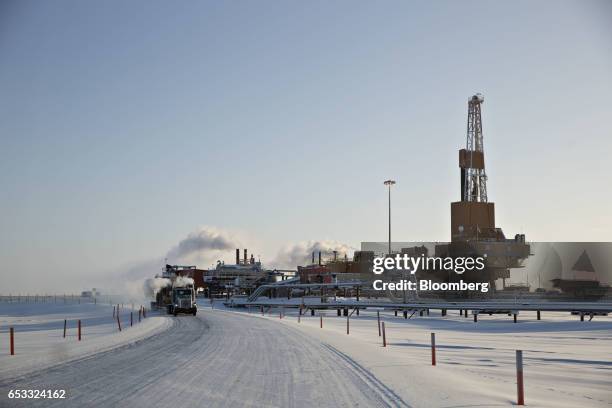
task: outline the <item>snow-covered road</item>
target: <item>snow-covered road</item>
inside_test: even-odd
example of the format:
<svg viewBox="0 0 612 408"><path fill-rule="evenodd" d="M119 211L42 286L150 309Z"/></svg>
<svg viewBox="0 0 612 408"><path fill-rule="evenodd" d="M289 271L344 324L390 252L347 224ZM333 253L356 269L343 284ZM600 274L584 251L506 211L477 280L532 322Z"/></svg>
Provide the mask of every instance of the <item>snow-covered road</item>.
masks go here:
<svg viewBox="0 0 612 408"><path fill-rule="evenodd" d="M0 406L59 406L165 407L180 406L203 407L298 407L307 406L330 407L381 406L404 407L409 405L369 371L334 347L304 335L295 329L269 320L235 313L206 309L198 317L182 316L175 319L171 329L133 344L41 371L12 382L0 383ZM8 389L66 389L66 400L7 400Z"/></svg>

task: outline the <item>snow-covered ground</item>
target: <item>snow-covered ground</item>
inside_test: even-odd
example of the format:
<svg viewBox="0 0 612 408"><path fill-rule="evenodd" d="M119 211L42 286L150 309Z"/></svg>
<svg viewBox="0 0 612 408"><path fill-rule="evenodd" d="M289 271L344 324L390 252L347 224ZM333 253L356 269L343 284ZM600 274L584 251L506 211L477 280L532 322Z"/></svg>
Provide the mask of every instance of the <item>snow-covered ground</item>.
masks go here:
<svg viewBox="0 0 612 408"><path fill-rule="evenodd" d="M213 311L208 301L202 301L198 316L149 317L137 326L118 334L110 306L78 305L0 306L0 406L88 406L165 407L169 406L244 407L368 407L372 406L417 407L513 406L516 402L515 349L524 350L526 404L533 407L612 407L612 319L606 316L583 322L567 313L543 313L541 322L535 319L535 313L521 313L515 325L509 316L480 316L478 324L454 312L443 318L438 313L406 320L389 312L380 311L386 326L388 346L383 348L374 311L363 311L350 317L350 334L346 335L346 317L337 317L335 311L324 312L323 329L319 328L319 316L304 315L298 324L297 309L285 310L284 318L279 320L279 307L262 317L259 310L227 309L217 302ZM66 389L66 400L7 400L7 391L14 389ZM17 356L8 356L8 324L16 327ZM431 367L430 332L436 332L438 365ZM83 341L77 342L74 319L83 320ZM61 338L64 317L72 319L68 339ZM40 364L48 365L64 363L36 371ZM15 373L22 373L27 366L29 373L16 378ZM125 327L129 315L124 311L122 315Z"/></svg>
<svg viewBox="0 0 612 408"><path fill-rule="evenodd" d="M316 339L301 335L295 330L266 319L253 318L244 314L205 309L196 316L182 315L173 318L172 328L128 347L122 347L31 374L15 380L0 381L0 406L19 407L173 407L279 407L404 407L409 406L390 389L375 379L363 374L363 370L348 364ZM7 395L10 389L44 389L65 390L67 399L8 399Z"/></svg>
<svg viewBox="0 0 612 408"><path fill-rule="evenodd" d="M127 305L119 312L123 331L119 332L116 319L113 319L113 306L88 303L33 303L1 302L0 307L0 380L19 376L29 372L86 356L138 341L170 327L172 320L164 316L158 316L150 313L138 324L138 309L133 311L133 324L130 328L130 317L131 305ZM10 356L9 330L11 326L15 329L15 355ZM77 322L80 318L82 329L81 342L77 338ZM64 319L68 319L66 338L63 338Z"/></svg>
<svg viewBox="0 0 612 408"><path fill-rule="evenodd" d="M350 335L346 334L346 317L337 317L336 311L323 312L323 329L320 329L320 317L306 314L298 324L296 309L286 309L284 319L278 318L282 308L273 308L264 318L292 328L329 346L341 353L349 363L353 361L363 367L413 406L420 407L465 406L510 406L516 402L515 350L523 350L526 403L530 406L545 407L612 407L612 317L597 317L592 321L580 322L578 318L567 313L544 313L541 321L537 321L535 312L522 312L516 325L507 315L495 316L481 315L477 323L456 313L441 317L438 312L427 317L414 316L408 320L389 312L379 311L386 327L387 347L382 347L375 311L361 311L360 316L352 315L350 319ZM437 365L432 367L430 341L432 332L436 333ZM262 318L259 310L252 309L251 316Z"/></svg>

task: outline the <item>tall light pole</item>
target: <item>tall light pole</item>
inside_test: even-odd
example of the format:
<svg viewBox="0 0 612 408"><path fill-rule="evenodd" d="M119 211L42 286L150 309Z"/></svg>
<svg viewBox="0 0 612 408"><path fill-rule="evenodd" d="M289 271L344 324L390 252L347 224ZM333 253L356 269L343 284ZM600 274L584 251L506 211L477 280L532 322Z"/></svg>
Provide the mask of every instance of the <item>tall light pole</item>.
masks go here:
<svg viewBox="0 0 612 408"><path fill-rule="evenodd" d="M397 183L393 180L386 180L385 182L384 180L384 185L388 186L388 225L389 223L388 230L388 253L391 254L391 186Z"/></svg>

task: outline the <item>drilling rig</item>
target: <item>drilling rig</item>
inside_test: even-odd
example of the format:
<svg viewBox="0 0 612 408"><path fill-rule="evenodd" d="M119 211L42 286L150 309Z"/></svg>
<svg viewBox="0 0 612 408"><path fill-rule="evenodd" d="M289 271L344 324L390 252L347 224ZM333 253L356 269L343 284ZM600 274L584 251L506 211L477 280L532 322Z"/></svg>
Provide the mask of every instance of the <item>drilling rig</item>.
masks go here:
<svg viewBox="0 0 612 408"><path fill-rule="evenodd" d="M461 176L461 201L451 203L451 241L459 241L476 237L503 238L503 234L500 229L495 228L494 204L488 202L487 193L487 178L485 169L481 109L484 98L481 94L477 94L468 99L468 112L466 148L459 150L459 164Z"/></svg>
<svg viewBox="0 0 612 408"><path fill-rule="evenodd" d="M436 256L447 257L486 257L486 268L481 271L470 271L461 276L454 274L448 275L438 274L438 278L445 281L460 280L491 283L491 288L495 288L495 281L502 278L502 286L505 286L505 279L510 277L510 269L521 267L523 261L529 256L530 246L525 241L525 236L521 234L515 235L514 239L506 239L502 229L495 226L495 205L487 199L487 179L485 167L482 120L481 109L485 98L480 94L475 94L468 99L467 139L465 148L459 150L459 165L461 177L461 201L451 203L451 242L443 245L437 245L435 249Z"/></svg>

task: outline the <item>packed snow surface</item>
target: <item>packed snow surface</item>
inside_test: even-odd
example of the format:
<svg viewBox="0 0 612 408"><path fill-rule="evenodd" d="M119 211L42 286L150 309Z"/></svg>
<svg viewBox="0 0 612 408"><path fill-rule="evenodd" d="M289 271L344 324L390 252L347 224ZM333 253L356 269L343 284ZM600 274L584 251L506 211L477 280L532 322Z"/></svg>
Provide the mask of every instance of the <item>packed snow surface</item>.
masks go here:
<svg viewBox="0 0 612 408"><path fill-rule="evenodd" d="M164 331L164 323L135 342L128 341L106 350L99 347L84 358L66 359L64 363L16 377L10 373L0 376L0 406L94 406L158 407L181 406L232 407L402 407L513 406L516 402L515 349L524 350L525 403L532 407L612 407L612 319L606 316L583 322L568 313L543 313L541 322L530 312L521 313L516 325L510 317L481 315L477 323L456 313L441 318L439 313L407 319L387 311L379 311L386 328L387 347L383 347L374 310L350 315L350 334L345 333L347 318L332 311L322 312L324 328L320 328L320 316L303 315L298 323L297 309L271 308L262 316L259 309L226 310L216 302L213 310L208 302L202 302L198 316L154 317L149 321L170 322ZM6 400L7 390L16 389L66 389L66 400ZM26 328L26 318L2 311L0 371L19 356L7 356L5 325L22 319L22 330ZM46 321L63 319L60 314L32 314L32 319L44 326ZM437 366L431 366L430 335L436 332ZM102 312L100 326L112 317L112 308ZM33 342L31 352L44 345L40 342ZM81 343L95 339L93 330ZM119 334L108 331L107 336L118 337L127 333Z"/></svg>

